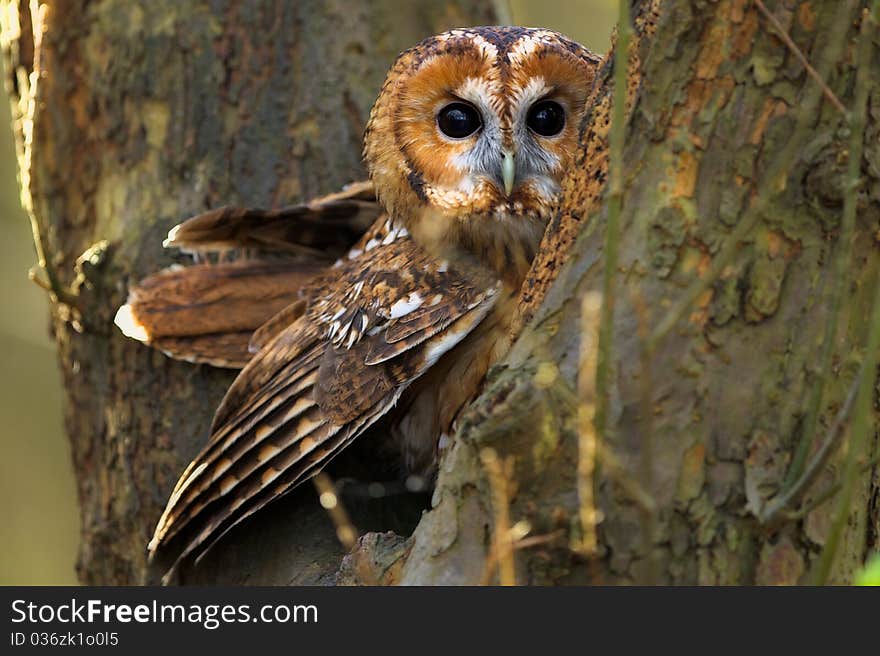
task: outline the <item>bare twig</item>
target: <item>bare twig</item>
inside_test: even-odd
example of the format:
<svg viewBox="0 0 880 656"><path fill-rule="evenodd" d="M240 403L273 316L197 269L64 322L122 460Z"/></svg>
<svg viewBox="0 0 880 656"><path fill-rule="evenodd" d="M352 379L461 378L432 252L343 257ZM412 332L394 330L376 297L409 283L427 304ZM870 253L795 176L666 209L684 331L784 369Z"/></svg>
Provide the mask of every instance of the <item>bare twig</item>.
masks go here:
<svg viewBox="0 0 880 656"><path fill-rule="evenodd" d="M807 73L819 86L822 92L833 106L844 115L848 117L848 112L843 104L826 83L824 79L809 62L805 55L792 39L785 29L774 15L769 12L762 0L754 0L755 4L775 30L782 41L801 63L804 67Z"/></svg>
<svg viewBox="0 0 880 656"><path fill-rule="evenodd" d="M480 456L488 476L492 497L494 520L492 543L484 567L481 584L490 585L497 569L500 586L517 586L514 556L515 551L557 541L565 534L561 529L545 535L527 537L532 528L528 521L521 520L511 524L510 513L510 501L514 493L513 472L514 462L512 457L501 459L495 450L490 447L481 449Z"/></svg>
<svg viewBox="0 0 880 656"><path fill-rule="evenodd" d="M629 10L629 0L619 0L619 9L614 59L614 86L612 119L609 141L609 181L608 210L604 243L604 271L596 379L597 402L595 423L600 439L607 439L607 410L613 352L613 325L616 295L616 286L621 212L624 182L624 151L626 131L626 108L630 43L632 34Z"/></svg>
<svg viewBox="0 0 880 656"><path fill-rule="evenodd" d="M493 448L487 447L481 450L480 457L487 472L492 495L492 502L494 515L493 538L492 545L485 568L484 583L489 582L496 563L499 571L499 583L503 586L516 586L515 565L513 554L513 543L519 537L512 533L510 521L509 505L512 494L511 485L513 466L512 458L501 459Z"/></svg>
<svg viewBox="0 0 880 656"><path fill-rule="evenodd" d="M50 9L47 4L41 4L36 0L29 0L29 9L31 17L33 48L33 68L22 87L22 96L19 100L23 139L18 155L21 197L21 203L29 218L38 263L29 274L30 279L50 294L50 301L73 304L76 296L62 283L53 267L48 249L48 239L45 233L46 228L44 218L34 200L37 183L33 162L35 141L38 133L38 122L41 117L42 90L40 81L45 75L45 68L42 41L49 25Z"/></svg>
<svg viewBox="0 0 880 656"><path fill-rule="evenodd" d="M599 437L595 426L596 404L596 376L600 313L603 306L600 295L595 292L589 292L583 296L581 304L581 339L579 355L577 414L578 449L577 486L579 505L579 515L581 534L575 550L588 558L594 557L597 550L596 526L599 518L595 502L596 471L598 444Z"/></svg>
<svg viewBox="0 0 880 656"><path fill-rule="evenodd" d="M518 522L510 528L511 535L510 548L514 551L518 551L522 549L529 549L554 542L558 541L565 535L565 531L561 529L545 535L535 535L525 538L517 538L525 528L519 529L523 522ZM492 582L492 578L498 565L498 557L493 548L486 558L486 567L483 573L483 578L480 585L490 585Z"/></svg>
<svg viewBox="0 0 880 656"><path fill-rule="evenodd" d="M880 285L877 286L870 319L864 361L859 376L859 387L843 476L838 509L815 571L816 584L824 584L828 579L841 538L851 510L850 506L859 472L859 457L863 454L869 431L873 423L873 395L880 339ZM870 12L864 10L862 14L861 29L854 95L854 107L851 123L851 135L844 213L851 212L854 221L858 190L861 178L861 163L868 98L871 74L870 59L872 55L873 39L872 28L875 28L880 7L880 0L874 0Z"/></svg>
<svg viewBox="0 0 880 656"><path fill-rule="evenodd" d="M597 462L601 462L603 471L607 471L607 478L619 486L627 498L637 505L642 512L656 513L657 507L653 497L648 492L630 473L606 444L599 442L597 446ZM597 521L601 520L602 514L597 509L596 514Z"/></svg>
<svg viewBox="0 0 880 656"><path fill-rule="evenodd" d="M843 405L839 410L822 444L798 479L789 486L784 487L777 496L767 502L760 516L760 521L765 524L769 523L801 496L824 466L833 452L843 428L855 401L863 374L864 364L852 384Z"/></svg>
<svg viewBox="0 0 880 656"><path fill-rule="evenodd" d="M513 547L515 550L519 550L539 546L557 541L564 536L565 532L562 528L549 534L526 537L518 539L514 542Z"/></svg>
<svg viewBox="0 0 880 656"><path fill-rule="evenodd" d="M571 389L560 376L556 375L547 388L553 392L553 397L565 405L565 414L574 414L576 419L575 428L578 432L579 502L587 520L587 529L601 521L601 511L595 508L595 491L600 465L608 480L618 485L627 497L642 509L656 512L656 505L652 497L636 480L614 453L610 445L598 439L594 421L590 418L595 416L595 369L598 320L601 304L598 293L592 292L593 298L581 300L588 306L585 310L582 306L582 325L577 393ZM581 551L580 545L573 545L575 551Z"/></svg>
<svg viewBox="0 0 880 656"><path fill-rule="evenodd" d="M314 476L312 480L318 493L321 506L327 510L336 528L336 535L342 545L348 550L354 548L358 535L358 531L351 522L348 514L340 502L336 488L329 476L322 472Z"/></svg>
<svg viewBox="0 0 880 656"><path fill-rule="evenodd" d="M782 514L789 520L799 520L835 496L841 490L843 486L842 482L838 480L802 507L794 511ZM878 454L859 468L859 476L863 475L869 472L880 463L880 454Z"/></svg>
<svg viewBox="0 0 880 656"><path fill-rule="evenodd" d="M518 538L517 535L521 535L522 529L517 528L524 522L519 522L511 528L511 549L515 551L551 543L560 540L564 535L564 530L560 529L549 534ZM486 565L481 583L483 585L490 585L495 570L497 566L497 555L493 548L487 557Z"/></svg>
<svg viewBox="0 0 880 656"><path fill-rule="evenodd" d="M800 439L784 482L783 489L791 485L800 477L815 439L818 428L818 422L832 361L839 323L845 287L848 283L847 272L851 265L851 247L855 223L855 199L846 198L841 223L841 230L835 248L833 267L833 284L826 301L830 307L825 326L822 350L816 374L818 379L813 387L808 400ZM822 77L826 77L831 65L838 60L834 53L828 53L819 64L823 67ZM836 22L848 29L851 6L841 8L842 17Z"/></svg>

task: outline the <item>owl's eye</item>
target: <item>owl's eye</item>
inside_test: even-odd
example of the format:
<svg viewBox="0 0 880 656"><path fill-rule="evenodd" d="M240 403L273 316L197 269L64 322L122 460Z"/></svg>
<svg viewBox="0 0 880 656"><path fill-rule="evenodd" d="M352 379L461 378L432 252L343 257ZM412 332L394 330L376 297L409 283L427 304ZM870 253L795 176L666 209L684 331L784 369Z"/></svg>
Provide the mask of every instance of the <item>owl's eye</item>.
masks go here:
<svg viewBox="0 0 880 656"><path fill-rule="evenodd" d="M559 134L562 130L565 124L565 113L561 105L555 101L547 100L542 100L534 104L530 109L526 118L526 124L531 130L541 136L549 137Z"/></svg>
<svg viewBox="0 0 880 656"><path fill-rule="evenodd" d="M473 106L460 102L453 102L441 109L437 118L438 127L443 134L454 139L461 139L469 136L476 132L482 125L480 114Z"/></svg>

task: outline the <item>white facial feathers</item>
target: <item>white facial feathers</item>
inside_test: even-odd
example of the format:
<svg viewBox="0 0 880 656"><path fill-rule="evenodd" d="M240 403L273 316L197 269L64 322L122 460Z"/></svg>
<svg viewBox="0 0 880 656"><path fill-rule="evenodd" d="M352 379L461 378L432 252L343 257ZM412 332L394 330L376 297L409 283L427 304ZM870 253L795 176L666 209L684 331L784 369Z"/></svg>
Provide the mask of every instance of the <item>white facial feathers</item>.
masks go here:
<svg viewBox="0 0 880 656"><path fill-rule="evenodd" d="M504 150L510 150L515 154L516 184L531 182L534 191L550 196L558 192L558 185L551 176L559 171L561 163L557 154L547 148L531 133L526 124L527 114L535 102L552 96L553 90L541 76L529 79L525 85L505 91L498 79L470 77L453 91L453 95L473 105L481 115L482 127L468 147L450 158L449 165L460 174L457 184L450 190L470 195L481 184L489 182L504 189L503 164Z"/></svg>

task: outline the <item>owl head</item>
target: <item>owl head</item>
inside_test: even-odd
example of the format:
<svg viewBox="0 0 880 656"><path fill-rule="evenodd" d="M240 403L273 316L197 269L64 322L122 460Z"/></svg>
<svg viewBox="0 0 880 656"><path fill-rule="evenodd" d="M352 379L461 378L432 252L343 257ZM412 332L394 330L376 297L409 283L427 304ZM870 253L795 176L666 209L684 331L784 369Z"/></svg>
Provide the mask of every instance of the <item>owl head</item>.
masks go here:
<svg viewBox="0 0 880 656"><path fill-rule="evenodd" d="M492 230L498 222L534 224L539 236L560 191L561 179L573 161L581 120L599 59L587 49L551 30L514 27L477 27L451 30L428 39L401 54L390 71L372 111L365 138L365 158L380 199L391 215L407 223L428 215L437 226L465 224L476 230Z"/></svg>

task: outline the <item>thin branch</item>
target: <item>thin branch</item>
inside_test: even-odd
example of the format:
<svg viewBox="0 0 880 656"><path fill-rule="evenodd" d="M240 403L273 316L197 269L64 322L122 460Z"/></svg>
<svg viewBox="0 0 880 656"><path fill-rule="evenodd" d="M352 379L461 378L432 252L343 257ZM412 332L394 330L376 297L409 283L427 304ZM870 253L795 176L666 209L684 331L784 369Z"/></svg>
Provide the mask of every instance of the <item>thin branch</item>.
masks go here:
<svg viewBox="0 0 880 656"><path fill-rule="evenodd" d="M337 490L329 476L322 472L315 475L312 480L319 495L319 501L322 507L327 510L336 528L337 537L346 550L351 550L356 544L358 532L352 523L348 514L340 502Z"/></svg>
<svg viewBox="0 0 880 656"><path fill-rule="evenodd" d="M802 51L794 42L783 26L774 15L769 12L762 0L754 0L755 4L761 12L773 27L782 41L801 63L804 67L807 73L819 86L826 97L833 106L845 116L848 117L848 112L843 104L826 83L822 75L817 72L810 63Z"/></svg>
<svg viewBox="0 0 880 656"><path fill-rule="evenodd" d="M818 378L809 397L800 439L783 485L783 489L791 485L800 477L818 431L818 420L822 405L835 347L845 289L849 278L847 274L851 266L851 246L854 233L856 204L854 198L846 197L841 222L841 231L835 247L833 266L832 288L824 300L830 307L825 326L822 350L816 374ZM823 78L837 58L831 52L819 63L823 68ZM840 10L843 15L839 23L850 16L851 8L847 7ZM849 27L848 19L844 24Z"/></svg>
<svg viewBox="0 0 880 656"><path fill-rule="evenodd" d="M513 543L516 539L511 529L509 507L511 495L511 483L513 471L513 462L511 458L501 459L493 448L487 447L481 450L480 457L487 473L492 496L494 519L492 547L486 562L484 580L487 584L497 562L499 573L499 584L503 586L516 586L516 581Z"/></svg>
<svg viewBox="0 0 880 656"><path fill-rule="evenodd" d="M624 495L637 505L640 510L647 513L657 513L657 505L654 499L640 483L636 481L606 444L599 442L597 446L597 461L602 463L608 474L607 478L620 486ZM601 518L601 512L596 510L597 520Z"/></svg>
<svg viewBox="0 0 880 656"><path fill-rule="evenodd" d="M565 533L564 529L560 529L551 533L542 535L517 538L519 531L516 529L521 522L511 527L511 550L516 551L552 543L561 539ZM487 558L481 585L490 585L494 572L497 567L497 557L495 550L491 550Z"/></svg>
<svg viewBox="0 0 880 656"><path fill-rule="evenodd" d="M843 486L842 482L838 480L832 484L825 490L812 499L807 504L795 511L783 514L787 520L797 520L801 519L836 495L841 490ZM878 454L859 468L859 476L863 475L869 472L880 463L880 454Z"/></svg>
<svg viewBox="0 0 880 656"><path fill-rule="evenodd" d="M597 322L596 317L600 311L598 293L593 292L594 300L583 299L589 307L585 312L582 308L582 317L593 317L590 330L582 329L577 394L567 386L560 375L555 379L551 388L555 397L565 405L565 415L573 413L577 419L575 427L578 432L579 445L578 464L579 470L578 489L582 528L584 534L594 529L602 519L602 513L595 505L598 471L600 464L606 479L619 486L624 495L642 510L656 513L656 504L652 496L640 484L617 457L609 444L598 439L594 421L587 422L594 414L595 407L594 398L595 363ZM574 551L582 551L581 547L575 546Z"/></svg>
<svg viewBox="0 0 880 656"><path fill-rule="evenodd" d="M859 472L859 458L864 451L867 438L873 424L873 396L880 339L880 285L877 285L869 324L865 357L859 377L860 383L848 448L838 509L815 572L816 584L824 584L828 579L842 536L843 530L851 513L851 502ZM880 5L880 0L873 0L871 11L863 10L856 77L854 109L851 122L851 135L844 214L848 210L855 216L858 189L861 178L861 164L871 71L870 62L873 44L872 28L876 26Z"/></svg>
<svg viewBox="0 0 880 656"><path fill-rule="evenodd" d="M597 551L597 527L599 516L595 502L597 482L596 471L599 436L598 437L595 423L596 407L596 379L598 335L602 304L601 296L595 292L588 292L581 300L581 339L579 351L577 408L576 413L578 440L577 485L579 507L580 537L574 549L588 559L594 557Z"/></svg>
<svg viewBox="0 0 880 656"><path fill-rule="evenodd" d="M783 488L777 496L767 502L759 518L762 523L767 524L799 498L812 482L827 462L834 449L839 443L838 439L854 404L863 374L864 364L852 384L843 405L839 410L821 445L800 477L791 485Z"/></svg>
<svg viewBox="0 0 880 656"><path fill-rule="evenodd" d="M514 542L513 547L516 550L525 549L552 543L565 536L565 529L559 529L548 534L520 538Z"/></svg>
<svg viewBox="0 0 880 656"><path fill-rule="evenodd" d="M596 379L597 400L596 417L596 428L601 440L607 439L607 415L613 347L613 327L616 293L616 285L624 171L624 151L626 132L626 108L630 43L632 34L629 10L629 0L619 0L619 9L614 59L614 83L613 106L609 148L609 189L607 222L605 228L604 253L604 271Z"/></svg>
<svg viewBox="0 0 880 656"><path fill-rule="evenodd" d="M40 81L45 74L42 40L48 29L50 10L48 4L41 4L36 0L29 0L31 18L33 49L33 69L27 79L27 84L23 86L23 94L20 100L23 141L18 157L21 194L21 203L29 218L37 261L33 274L28 273L30 279L48 292L53 303L61 302L75 307L76 295L62 283L53 267L52 259L48 249L48 238L46 234L45 219L33 199L37 195L33 191L37 184L33 162L35 141L38 133L38 122L42 116L42 85ZM44 274L44 280L37 272Z"/></svg>

